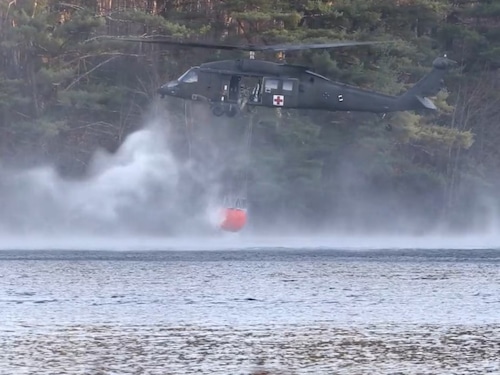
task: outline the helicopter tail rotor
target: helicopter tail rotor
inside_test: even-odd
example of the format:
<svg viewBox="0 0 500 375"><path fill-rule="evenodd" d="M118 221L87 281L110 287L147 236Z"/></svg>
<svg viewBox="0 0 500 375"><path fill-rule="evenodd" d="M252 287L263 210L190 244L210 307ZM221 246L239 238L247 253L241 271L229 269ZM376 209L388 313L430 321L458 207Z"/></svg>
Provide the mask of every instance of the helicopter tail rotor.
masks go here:
<svg viewBox="0 0 500 375"><path fill-rule="evenodd" d="M433 66L435 69L446 70L458 64L458 62L450 59L448 58L446 53L441 57L437 57L433 62Z"/></svg>
<svg viewBox="0 0 500 375"><path fill-rule="evenodd" d="M401 108L420 109L425 109L436 110L437 108L435 104L428 98L436 95L443 87L443 83L444 77L449 69L456 65L456 61L447 58L446 54L442 57L437 57L433 62L433 69L404 94L400 96L399 101Z"/></svg>

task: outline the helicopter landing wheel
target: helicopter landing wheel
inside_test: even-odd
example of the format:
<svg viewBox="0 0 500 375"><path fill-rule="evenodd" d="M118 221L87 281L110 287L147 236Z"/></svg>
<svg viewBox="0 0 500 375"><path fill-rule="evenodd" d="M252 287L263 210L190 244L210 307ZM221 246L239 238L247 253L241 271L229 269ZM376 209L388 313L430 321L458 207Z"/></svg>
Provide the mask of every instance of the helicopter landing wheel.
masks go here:
<svg viewBox="0 0 500 375"><path fill-rule="evenodd" d="M215 116L219 117L223 115L225 112L225 110L223 106L221 105L214 105L212 108L212 112Z"/></svg>
<svg viewBox="0 0 500 375"><path fill-rule="evenodd" d="M239 112L237 107L233 105L229 105L229 106L225 108L225 112L228 117L235 117L238 113Z"/></svg>

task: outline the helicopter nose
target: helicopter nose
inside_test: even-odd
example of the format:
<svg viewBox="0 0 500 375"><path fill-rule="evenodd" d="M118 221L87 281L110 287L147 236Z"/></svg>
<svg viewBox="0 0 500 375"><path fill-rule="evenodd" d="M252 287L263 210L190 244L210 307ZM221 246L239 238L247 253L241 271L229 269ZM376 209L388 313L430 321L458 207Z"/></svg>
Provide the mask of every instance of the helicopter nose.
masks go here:
<svg viewBox="0 0 500 375"><path fill-rule="evenodd" d="M170 96L176 96L176 94L178 90L178 82L176 81L172 81L165 84L163 85L157 90L159 94L163 97L167 95Z"/></svg>

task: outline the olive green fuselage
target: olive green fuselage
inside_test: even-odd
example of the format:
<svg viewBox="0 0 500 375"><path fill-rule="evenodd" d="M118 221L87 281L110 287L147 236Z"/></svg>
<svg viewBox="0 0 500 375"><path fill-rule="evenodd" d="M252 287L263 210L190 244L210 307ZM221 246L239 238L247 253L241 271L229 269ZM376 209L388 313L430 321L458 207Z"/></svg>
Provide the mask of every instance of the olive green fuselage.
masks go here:
<svg viewBox="0 0 500 375"><path fill-rule="evenodd" d="M248 106L259 106L298 109L307 109L333 111L351 111L381 113L421 109L435 109L434 105L425 95L435 95L441 87L441 82L448 66L445 58L437 58L433 70L407 92L399 96L393 96L352 86L334 81L313 72L306 67L259 60L228 60L206 63L190 69L178 79L162 86L158 92L163 96L172 96L190 100L203 100L209 102L213 108L241 105L242 101ZM221 110L213 113L220 115L225 111Z"/></svg>

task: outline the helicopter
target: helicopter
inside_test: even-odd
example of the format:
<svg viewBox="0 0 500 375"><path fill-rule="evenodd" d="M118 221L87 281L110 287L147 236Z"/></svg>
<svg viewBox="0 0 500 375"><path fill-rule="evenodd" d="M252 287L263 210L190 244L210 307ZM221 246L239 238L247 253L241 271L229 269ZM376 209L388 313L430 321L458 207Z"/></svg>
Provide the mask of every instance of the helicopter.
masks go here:
<svg viewBox="0 0 500 375"><path fill-rule="evenodd" d="M250 52L249 58L208 62L190 68L178 78L163 85L157 90L159 95L179 98L187 100L208 102L213 115L234 117L245 107L259 107L336 111L369 112L385 115L386 113L413 110L437 110L436 105L427 97L436 95L443 87L443 79L448 69L456 63L445 56L436 58L433 62L431 71L406 92L398 96L389 95L334 81L315 72L305 66L255 59L255 52L276 52L284 56L285 52L312 49L325 49L380 44L388 42L366 41L349 41L313 44L245 45L234 45L173 40L167 37L119 38L125 41L174 45L191 48L205 48L223 50L237 50Z"/></svg>

